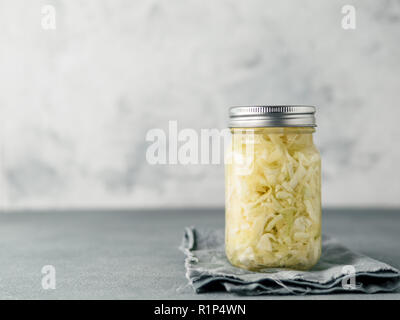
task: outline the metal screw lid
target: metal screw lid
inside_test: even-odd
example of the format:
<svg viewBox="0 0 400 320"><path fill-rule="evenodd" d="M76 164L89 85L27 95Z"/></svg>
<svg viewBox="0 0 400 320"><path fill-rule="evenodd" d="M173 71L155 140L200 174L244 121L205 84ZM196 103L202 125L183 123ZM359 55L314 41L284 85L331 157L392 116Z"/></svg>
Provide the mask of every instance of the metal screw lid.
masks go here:
<svg viewBox="0 0 400 320"><path fill-rule="evenodd" d="M267 105L263 106L239 106L231 107L229 111L229 127L233 128L271 127L316 127L315 115L316 109L314 106L293 105Z"/></svg>

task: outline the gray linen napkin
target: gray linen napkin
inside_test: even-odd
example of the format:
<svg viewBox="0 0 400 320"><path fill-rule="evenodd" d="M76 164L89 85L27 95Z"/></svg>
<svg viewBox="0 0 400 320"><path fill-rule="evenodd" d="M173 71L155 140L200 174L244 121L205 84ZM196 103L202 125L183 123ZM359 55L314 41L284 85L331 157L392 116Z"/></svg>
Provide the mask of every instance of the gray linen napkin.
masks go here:
<svg viewBox="0 0 400 320"><path fill-rule="evenodd" d="M370 293L395 291L400 285L400 271L384 263L351 251L330 237L324 237L322 243L322 255L320 260L311 271L300 271L280 269L270 269L268 273L253 272L234 267L227 260L224 250L224 230L203 230L189 227L185 229L183 240L180 248L185 254L186 277L197 293L202 293L212 291L226 291L241 295L288 294L324 294L336 292L347 292Z"/></svg>

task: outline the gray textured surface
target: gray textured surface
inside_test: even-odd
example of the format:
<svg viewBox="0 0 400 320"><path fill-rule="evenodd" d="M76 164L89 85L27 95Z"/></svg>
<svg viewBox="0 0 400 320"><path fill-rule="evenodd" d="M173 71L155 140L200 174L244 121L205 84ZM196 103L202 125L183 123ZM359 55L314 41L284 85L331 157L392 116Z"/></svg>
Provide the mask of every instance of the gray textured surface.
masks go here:
<svg viewBox="0 0 400 320"><path fill-rule="evenodd" d="M233 299L237 296L225 294L208 294L196 295L186 284L183 262L184 256L178 249L185 226L192 225L207 227L222 227L224 222L223 210L178 210L128 211L94 211L22 212L0 214L0 298L17 299L31 298L36 299L82 299L87 298L146 299ZM399 234L400 214L399 210L359 210L323 210L323 230L339 239L342 243L352 249L400 268ZM354 294L342 295L296 297L280 297L280 299L348 299L365 298L369 299L386 298L400 299L400 293L393 294L359 295ZM56 290L46 291L41 288L41 267L50 264L56 268L57 286ZM275 297L261 297L260 299L272 299Z"/></svg>

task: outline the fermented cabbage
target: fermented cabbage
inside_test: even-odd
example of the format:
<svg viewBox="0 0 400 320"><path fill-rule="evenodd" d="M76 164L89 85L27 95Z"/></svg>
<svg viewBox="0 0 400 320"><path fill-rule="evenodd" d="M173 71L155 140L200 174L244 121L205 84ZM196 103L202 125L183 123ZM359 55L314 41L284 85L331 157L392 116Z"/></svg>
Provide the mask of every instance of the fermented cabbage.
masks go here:
<svg viewBox="0 0 400 320"><path fill-rule="evenodd" d="M313 142L312 134L315 130L311 128L261 128L248 131L244 129L232 129L232 148L227 154L226 165L226 253L228 258L233 265L250 270L258 270L271 267L284 267L304 270L312 267L319 259L321 252L321 230L320 155Z"/></svg>

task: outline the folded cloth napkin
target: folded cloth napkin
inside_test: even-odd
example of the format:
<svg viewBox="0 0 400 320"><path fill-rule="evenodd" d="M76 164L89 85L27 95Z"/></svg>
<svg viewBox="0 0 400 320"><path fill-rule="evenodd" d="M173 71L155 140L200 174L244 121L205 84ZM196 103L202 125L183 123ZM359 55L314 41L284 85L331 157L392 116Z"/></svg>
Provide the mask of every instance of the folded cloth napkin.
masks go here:
<svg viewBox="0 0 400 320"><path fill-rule="evenodd" d="M212 291L226 291L241 295L288 294L324 294L336 292L350 292L365 293L388 292L394 291L400 287L400 271L384 263L351 251L330 237L323 237L322 246L322 257L315 267L308 271L300 271L284 269L268 269L268 272L252 272L232 266L226 258L224 248L224 230L203 230L189 227L185 229L182 244L180 248L186 255L185 263L186 271L186 276L197 293L202 293Z"/></svg>

